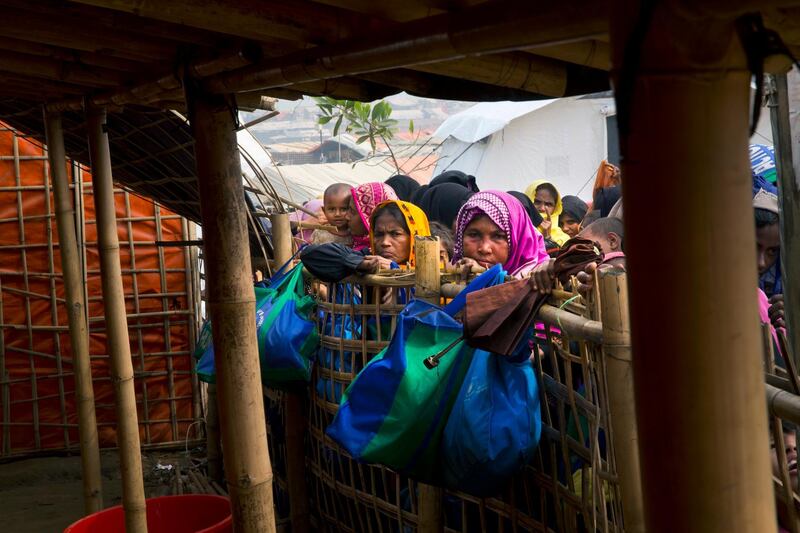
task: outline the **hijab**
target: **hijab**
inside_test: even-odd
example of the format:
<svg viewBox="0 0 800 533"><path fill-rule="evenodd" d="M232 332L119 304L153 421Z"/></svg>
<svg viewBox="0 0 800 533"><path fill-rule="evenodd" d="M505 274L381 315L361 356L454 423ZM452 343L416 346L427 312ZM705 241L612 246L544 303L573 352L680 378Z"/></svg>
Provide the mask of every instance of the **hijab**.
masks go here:
<svg viewBox="0 0 800 533"><path fill-rule="evenodd" d="M460 210L457 219L453 262L458 261L463 257L463 248L464 232L471 221L477 216L486 215L501 229L506 233L509 246L509 256L503 267L511 276L522 277L526 275L538 264L548 259L543 236L534 228L522 204L515 197L500 191L485 191L473 195Z"/></svg>
<svg viewBox="0 0 800 533"><path fill-rule="evenodd" d="M588 211L588 205L582 200L576 196L567 195L562 198L563 214L567 214L578 222L582 221Z"/></svg>
<svg viewBox="0 0 800 533"><path fill-rule="evenodd" d="M449 170L440 174L432 179L428 185L432 188L447 183L455 183L463 186L473 192L479 192L479 189L476 183L476 179L473 175L468 175L461 171L455 170Z"/></svg>
<svg viewBox="0 0 800 533"><path fill-rule="evenodd" d="M596 191L593 200L593 209L600 211L602 217L607 217L613 208L621 198L621 189L618 185L611 187L603 188Z"/></svg>
<svg viewBox="0 0 800 533"><path fill-rule="evenodd" d="M430 220L439 222L451 229L460 209L474 193L465 187L455 183L445 183L435 187L429 188L424 194L418 204Z"/></svg>
<svg viewBox="0 0 800 533"><path fill-rule="evenodd" d="M556 191L555 207L553 213L548 217L551 223L549 239L561 247L570 237L563 232L559 226L559 215L562 213L563 207L561 196L554 184L546 180L536 180L526 189L525 193L533 203L535 200L537 189L544 185L548 185ZM540 225L538 227L540 232L544 233ZM546 216L542 214L543 219Z"/></svg>
<svg viewBox="0 0 800 533"><path fill-rule="evenodd" d="M390 186L395 192L400 200L407 201L411 201L411 199L416 190L420 188L421 185L414 179L406 175L398 174L387 179L384 183Z"/></svg>
<svg viewBox="0 0 800 533"><path fill-rule="evenodd" d="M398 200L397 196L392 188L384 183L376 182L370 182L351 188L351 192L355 205L357 211L364 225L368 232L370 231L370 218L377 205L388 200ZM359 251L369 247L370 243L370 239L369 235L365 235L359 236L353 235L353 247L355 251Z"/></svg>
<svg viewBox="0 0 800 533"><path fill-rule="evenodd" d="M404 218L409 231L410 239L410 243L408 264L412 269L415 265L415 250L414 248L416 236L430 236L431 234L428 218L422 210L415 205L405 201L395 200L388 200L377 205L373 213L382 207L391 204L397 205ZM375 252L374 237L372 227L370 227L369 238L370 249Z"/></svg>
<svg viewBox="0 0 800 533"><path fill-rule="evenodd" d="M414 204L419 206L424 195L431 187L427 184L420 186L412 195L409 201Z"/></svg>
<svg viewBox="0 0 800 533"><path fill-rule="evenodd" d="M520 201L527 213L534 227L538 227L543 221L542 215L538 211L529 197L520 191L508 191L508 194Z"/></svg>

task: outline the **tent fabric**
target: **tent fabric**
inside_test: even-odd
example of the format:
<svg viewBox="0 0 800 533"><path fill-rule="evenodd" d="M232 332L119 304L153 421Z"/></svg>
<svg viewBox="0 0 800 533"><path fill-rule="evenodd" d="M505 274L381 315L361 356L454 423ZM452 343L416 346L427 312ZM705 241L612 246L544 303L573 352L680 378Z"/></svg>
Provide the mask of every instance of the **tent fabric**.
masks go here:
<svg viewBox="0 0 800 533"><path fill-rule="evenodd" d="M78 444L74 375L63 284L53 199L48 178L46 159L40 146L5 128L0 130L0 154L9 158L0 162L0 219L0 303L4 349L0 356L0 388L9 404L0 411L0 456L23 455L36 451L74 449ZM128 315L140 314L128 320L142 443L183 442L194 418L190 347L195 333L189 329L194 314L187 297L186 255L182 247L155 247L154 240L187 240L183 220L168 210L138 196L117 189L115 195L123 279ZM78 233L84 232L86 260L90 351L100 446L116 445L115 399L107 351L94 206L89 173L70 167L83 180L83 210L78 210ZM19 173L15 172L14 143L19 148ZM20 185L27 189L14 191Z"/></svg>
<svg viewBox="0 0 800 533"><path fill-rule="evenodd" d="M585 200L591 200L592 182L600 161L607 158L606 118L615 113L613 100L609 98L564 98L543 102L509 103L483 103L450 118L437 130L436 136L443 140L434 175L449 170L459 170L475 176L481 189L524 190L533 180L544 179L553 182L563 195L576 195Z"/></svg>

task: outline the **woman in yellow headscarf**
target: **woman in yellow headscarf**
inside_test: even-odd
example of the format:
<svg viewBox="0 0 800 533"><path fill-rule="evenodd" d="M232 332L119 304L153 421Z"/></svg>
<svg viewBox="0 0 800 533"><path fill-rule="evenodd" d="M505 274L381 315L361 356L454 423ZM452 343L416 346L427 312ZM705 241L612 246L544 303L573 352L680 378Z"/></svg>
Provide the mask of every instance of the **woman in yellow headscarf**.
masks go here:
<svg viewBox="0 0 800 533"><path fill-rule="evenodd" d="M559 226L559 216L562 212L563 208L560 194L557 189L551 182L544 180L536 180L526 189L525 193L531 200L537 210L542 215L543 221L537 229L542 233L546 240L552 241L561 247L569 238L567 234L563 232Z"/></svg>
<svg viewBox="0 0 800 533"><path fill-rule="evenodd" d="M414 241L416 236L431 236L428 219L424 212L417 206L408 202L397 200L389 200L379 204L372 213L370 224L370 246L372 253L394 262L403 267L407 266L413 268L415 264Z"/></svg>

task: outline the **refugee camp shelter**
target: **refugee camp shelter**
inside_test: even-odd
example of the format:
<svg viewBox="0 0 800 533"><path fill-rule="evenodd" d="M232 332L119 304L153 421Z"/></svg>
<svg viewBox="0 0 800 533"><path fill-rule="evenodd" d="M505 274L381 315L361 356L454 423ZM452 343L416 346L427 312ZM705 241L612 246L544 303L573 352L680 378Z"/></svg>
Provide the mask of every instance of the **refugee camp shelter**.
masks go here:
<svg viewBox="0 0 800 533"><path fill-rule="evenodd" d="M58 217L67 304L81 306L80 280L64 157L91 166L101 255L105 315L116 395L118 437L124 470L127 531L146 530L136 399L117 232L112 179L203 226L208 302L217 353L218 399L226 475L236 531L274 531L273 482L258 375L247 215L235 132L240 126L235 109L264 107L264 96L294 98L305 93L369 101L404 90L414 95L480 101L521 101L577 96L610 90L613 77L622 161L632 340L641 472L627 471L643 488L627 495L626 528L653 531L769 531L775 529L759 332L757 319L755 250L747 156L751 74L786 71L790 63L781 54L800 48L797 0L591 1L536 3L508 0L456 2L335 0L290 2L89 0L25 2L9 0L0 19L0 120L48 145ZM79 389L87 394L89 359L81 313L73 313L70 324ZM418 525L421 531L442 531L441 492L421 490L427 510ZM84 394L79 427L83 450L91 456L94 407ZM272 194L273 229L288 225L287 204ZM87 512L99 506L90 467L86 479ZM787 286L790 331L798 329L790 310L800 308L797 290ZM307 506L293 506L293 531L307 523ZM528 529L542 531L550 527L532 518ZM290 493L303 485L302 476L289 486ZM481 514L493 502L478 501ZM390 511L403 516L399 500ZM287 453L303 448L297 440Z"/></svg>
<svg viewBox="0 0 800 533"><path fill-rule="evenodd" d="M495 102L481 103L448 118L434 133L434 137L443 139L434 175L449 170L459 170L476 177L479 181L501 190L524 190L533 180L546 179L558 184L561 193L580 196L591 200L591 183L600 161L606 159L615 164L619 163L619 146L616 134L615 104L611 94L594 97L577 97L527 102Z"/></svg>

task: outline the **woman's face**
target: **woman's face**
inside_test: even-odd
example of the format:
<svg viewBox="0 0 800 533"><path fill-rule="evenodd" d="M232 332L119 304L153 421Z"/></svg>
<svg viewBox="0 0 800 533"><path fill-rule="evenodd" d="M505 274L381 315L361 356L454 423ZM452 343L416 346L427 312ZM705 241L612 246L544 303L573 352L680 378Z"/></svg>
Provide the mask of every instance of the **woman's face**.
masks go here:
<svg viewBox="0 0 800 533"><path fill-rule="evenodd" d="M375 250L372 252L400 264L406 263L409 259L411 242L410 236L407 230L390 213L384 213L377 217L373 222L373 239Z"/></svg>
<svg viewBox="0 0 800 533"><path fill-rule="evenodd" d="M500 228L486 215L481 215L474 218L467 226L464 231L463 242L463 256L474 260L484 267L489 268L496 264L504 264L508 259L510 251L506 233Z"/></svg>
<svg viewBox="0 0 800 533"><path fill-rule="evenodd" d="M536 192L534 203L535 208L541 213L549 216L553 214L556 204L556 199L548 189L543 188L539 188Z"/></svg>
<svg viewBox="0 0 800 533"><path fill-rule="evenodd" d="M770 224L756 229L757 257L757 263L759 275L762 275L774 265L778 257L780 250L780 233L779 224Z"/></svg>
<svg viewBox="0 0 800 533"><path fill-rule="evenodd" d="M574 219L570 214L563 213L559 219L559 225L563 232L567 234L570 237L574 237L581 231L580 222Z"/></svg>
<svg viewBox="0 0 800 533"><path fill-rule="evenodd" d="M347 216L348 227L352 235L357 236L362 236L367 234L368 232L355 205L355 200L351 197L350 199Z"/></svg>

